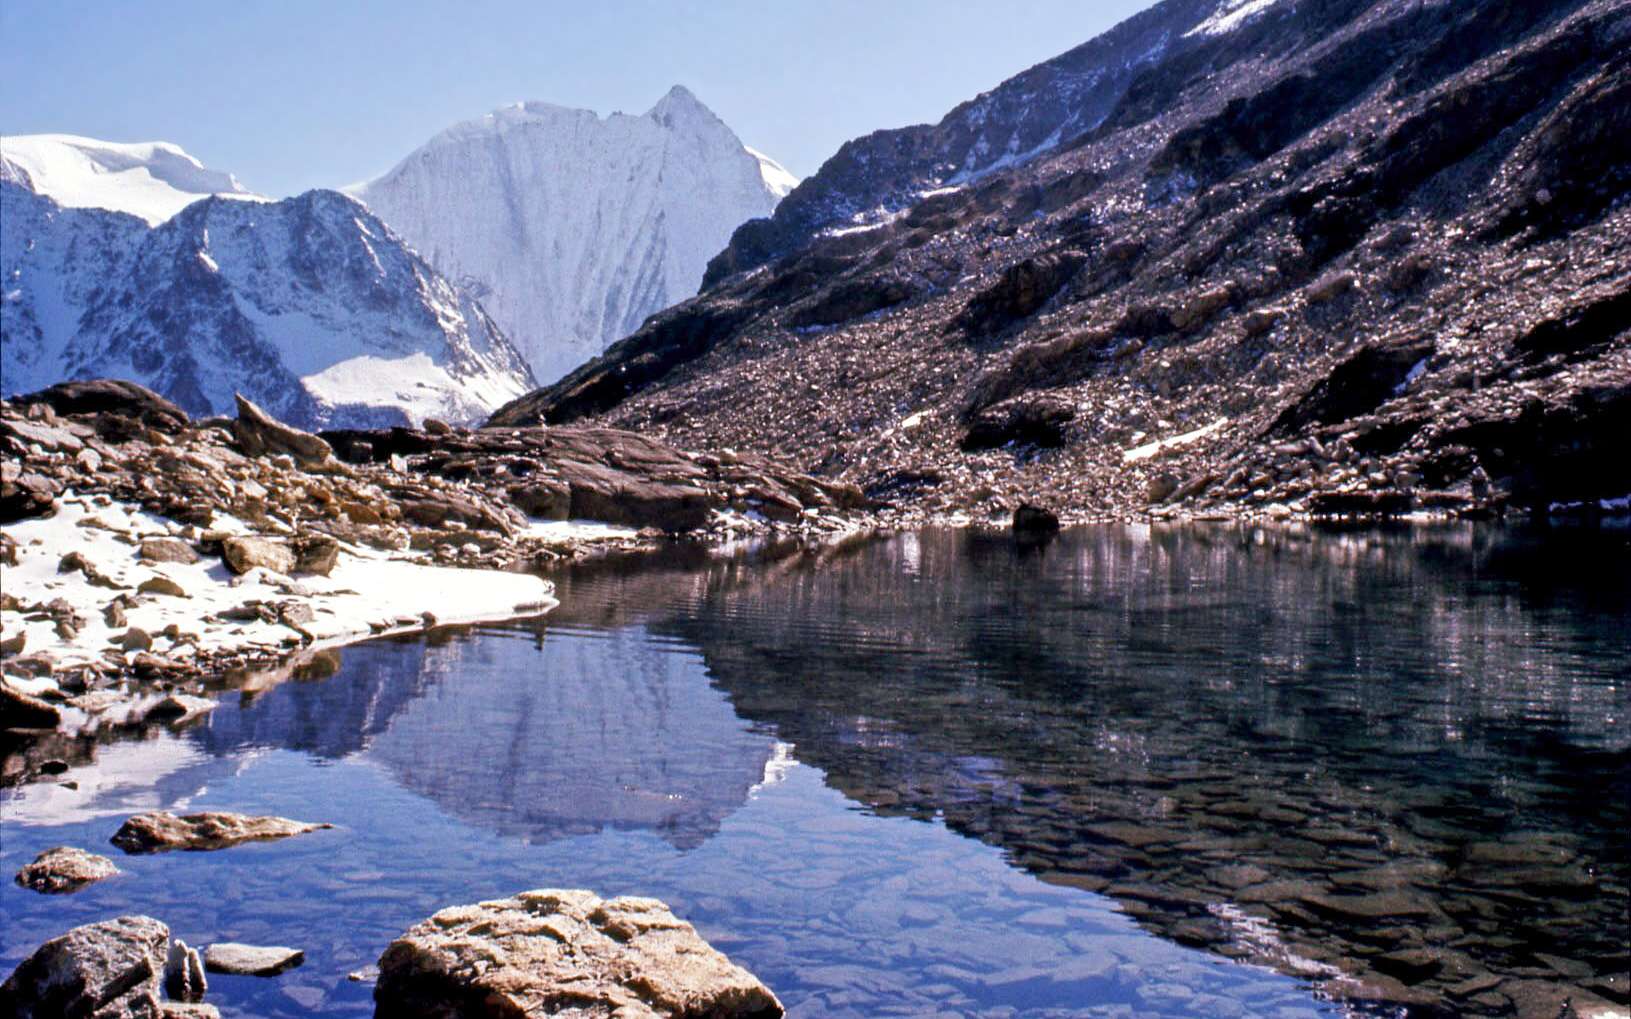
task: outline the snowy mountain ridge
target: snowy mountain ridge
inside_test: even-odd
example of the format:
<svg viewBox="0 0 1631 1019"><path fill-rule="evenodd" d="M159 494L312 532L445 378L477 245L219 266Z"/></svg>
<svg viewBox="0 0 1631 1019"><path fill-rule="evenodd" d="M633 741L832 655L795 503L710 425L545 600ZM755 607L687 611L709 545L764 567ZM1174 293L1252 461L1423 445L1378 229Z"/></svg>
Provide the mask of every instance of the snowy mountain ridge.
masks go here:
<svg viewBox="0 0 1631 1019"><path fill-rule="evenodd" d="M395 425L430 417L469 422L533 384L523 360L472 296L441 277L356 200L332 191L313 191L281 201L247 200L247 193L199 194L235 183L230 176L207 170L176 147L157 142L144 161L122 169L104 155L119 146L58 146L101 154L90 182L59 173L65 159L27 159L57 143L8 138L6 151L24 153L0 178L0 329L4 395L28 392L65 379L104 376L141 381L194 414L231 413L235 391L302 427ZM156 225L160 197L181 207ZM135 203L143 212L90 206L91 199L115 205ZM114 182L98 179L134 170L149 174ZM83 204L65 206L57 194Z"/></svg>
<svg viewBox="0 0 1631 1019"><path fill-rule="evenodd" d="M269 200L248 190L232 174L210 170L178 146L167 142L117 143L63 134L0 137L0 177L50 198L63 208L94 208L133 214L154 227L174 216L187 206L212 195L258 202Z"/></svg>
<svg viewBox="0 0 1631 1019"><path fill-rule="evenodd" d="M383 176L347 189L412 244L438 270L474 290L541 379L555 379L639 327L648 316L696 293L708 261L743 221L769 214L798 181L771 158L746 148L733 131L689 91L677 85L643 115L608 115L541 102L516 103L444 129Z"/></svg>

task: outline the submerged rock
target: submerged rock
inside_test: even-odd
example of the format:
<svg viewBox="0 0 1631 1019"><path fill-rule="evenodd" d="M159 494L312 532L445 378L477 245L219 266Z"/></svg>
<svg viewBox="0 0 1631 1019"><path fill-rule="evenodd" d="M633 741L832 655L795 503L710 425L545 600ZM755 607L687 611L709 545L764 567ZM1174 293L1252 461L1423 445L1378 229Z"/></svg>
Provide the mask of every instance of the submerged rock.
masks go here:
<svg viewBox="0 0 1631 1019"><path fill-rule="evenodd" d="M109 858L72 847L60 846L43 851L33 862L21 868L15 879L17 884L43 893L67 893L77 891L88 885L118 874L119 870Z"/></svg>
<svg viewBox="0 0 1631 1019"><path fill-rule="evenodd" d="M276 946L256 946L237 943L216 943L206 947L204 954L204 966L208 971L236 975L273 976L301 965L304 961L303 950Z"/></svg>
<svg viewBox="0 0 1631 1019"><path fill-rule="evenodd" d="M180 816L161 811L136 815L126 820L111 840L113 844L132 854L165 851L174 849L207 850L226 848L248 841L275 840L334 826L326 823L310 823L272 816L250 816L225 812L205 812Z"/></svg>
<svg viewBox="0 0 1631 1019"><path fill-rule="evenodd" d="M725 1019L783 1016L781 1003L761 982L703 941L691 925L675 917L661 901L627 896L606 901L586 890L545 890L527 891L513 898L445 909L407 931L381 956L379 981L375 991L376 1015L398 1017L486 1017L558 1014L629 1017L687 1017Z"/></svg>
<svg viewBox="0 0 1631 1019"><path fill-rule="evenodd" d="M169 929L165 924L146 916L127 916L79 927L40 946L0 987L0 1001L5 1003L7 1015L23 1019L55 1019L87 1017L94 1019L159 1015L159 985L169 947Z"/></svg>

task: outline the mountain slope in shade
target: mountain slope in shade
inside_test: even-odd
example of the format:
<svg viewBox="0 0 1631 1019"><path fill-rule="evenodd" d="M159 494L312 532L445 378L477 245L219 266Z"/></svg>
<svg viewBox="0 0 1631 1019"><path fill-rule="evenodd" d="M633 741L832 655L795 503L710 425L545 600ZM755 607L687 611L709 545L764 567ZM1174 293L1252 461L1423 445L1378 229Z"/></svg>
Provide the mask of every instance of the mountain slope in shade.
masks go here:
<svg viewBox="0 0 1631 1019"><path fill-rule="evenodd" d="M1274 0L1166 0L1118 25L1105 34L1019 74L951 110L936 124L881 130L847 142L777 208L772 217L743 224L709 266L704 286L796 250L822 230L848 229L880 222L912 205L927 192L960 185L1036 157L1097 128L1115 108L1137 77L1155 64L1180 59L1207 40L1274 13Z"/></svg>
<svg viewBox="0 0 1631 1019"><path fill-rule="evenodd" d="M1150 17L1187 13L1184 38L1134 76L1095 129L1022 162L934 189L892 215L838 230L824 228L754 271L729 274L554 385L501 409L494 425L580 420L654 430L686 448L770 450L817 474L852 482L910 514L1001 515L1028 501L1078 514L1393 514L1414 508L1447 512L1625 510L1631 487L1631 55L1631 5L1623 0L1552 0L1522 4L1452 0L1285 0L1272 4L1167 0ZM921 164L913 151L873 160L877 180L909 180ZM783 202L777 221L819 182L820 173Z"/></svg>
<svg viewBox="0 0 1631 1019"><path fill-rule="evenodd" d="M652 313L695 294L708 259L723 246L738 223L769 213L797 181L770 158L746 149L734 133L689 92L677 86L644 115L600 115L538 102L519 103L447 129L381 177L349 189L447 276L473 288L540 378L554 379L634 330Z"/></svg>
<svg viewBox="0 0 1631 1019"><path fill-rule="evenodd" d="M70 135L52 134L0 137L0 179L12 181L67 208L92 208L129 213L156 226L192 203L213 195L255 201L267 201L244 187L232 174L210 170L179 147L166 142L114 143Z"/></svg>
<svg viewBox="0 0 1631 1019"><path fill-rule="evenodd" d="M393 424L435 417L461 422L472 420L532 384L522 359L474 299L441 277L356 201L332 191L315 191L279 202L252 202L212 196L195 201L155 227L135 215L97 208L69 208L9 178L0 182L4 213L0 228L0 329L6 338L0 352L5 395L31 391L70 378L107 376L141 381L197 415L230 412L239 391L283 419L305 427Z"/></svg>

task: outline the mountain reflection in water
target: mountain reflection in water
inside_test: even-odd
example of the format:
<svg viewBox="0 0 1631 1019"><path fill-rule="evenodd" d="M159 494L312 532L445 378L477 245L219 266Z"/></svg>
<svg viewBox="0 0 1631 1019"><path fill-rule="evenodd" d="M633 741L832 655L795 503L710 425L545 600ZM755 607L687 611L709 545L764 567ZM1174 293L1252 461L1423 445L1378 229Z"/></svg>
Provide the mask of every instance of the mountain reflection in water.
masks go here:
<svg viewBox="0 0 1631 1019"><path fill-rule="evenodd" d="M1334 993L1446 1011L1556 1015L1562 1000L1627 1002L1628 805L1631 801L1631 553L1624 531L1566 530L1527 533L1470 526L1323 532L1299 528L1089 528L1027 555L1002 536L936 531L750 569L731 561L670 576L643 570L562 583L564 615L590 617L642 605L647 626L696 646L740 716L771 727L840 791L880 813L942 819L952 829L1003 848L1013 862L1047 881L1106 893L1148 928L1184 944L1330 978Z"/></svg>
<svg viewBox="0 0 1631 1019"><path fill-rule="evenodd" d="M577 567L556 577L562 606L534 623L358 646L309 676L221 708L207 724L133 756L155 769L153 805L179 807L229 783L261 752L296 750L319 761L364 765L484 837L479 841L381 792L337 791L332 802L383 813L342 852L416 860L400 904L387 891L331 949L333 966L360 965L402 926L438 906L533 885L577 881L666 896L805 1014L870 1014L933 1000L952 1013L1016 1006L1025 1014L1233 1015L1312 1012L1243 966L1204 971L1120 935L1098 904L1107 902L1165 943L1271 967L1377 1014L1556 1014L1565 996L1578 1006L1627 1001L1627 804L1631 797L1631 554L1624 531L1527 532L1470 526L1335 532L1293 527L1082 527L1041 548L1019 549L1007 537L935 530L816 549L776 545L736 555L698 549ZM27 789L10 803L7 824L74 825L130 802L75 771L79 792ZM924 826L888 818L920 818L1002 850L1016 880L995 883L978 857L947 853ZM850 823L804 790L810 774L877 817ZM269 793L265 808L301 813L328 794L304 771L289 807ZM366 993L338 984L324 1010L366 1010ZM757 801L755 791L791 768L795 790ZM257 1014L307 1014L284 1000L256 999ZM663 841L669 859L640 848L643 832ZM353 871L384 880L376 861ZM517 858L517 842L548 855Z"/></svg>

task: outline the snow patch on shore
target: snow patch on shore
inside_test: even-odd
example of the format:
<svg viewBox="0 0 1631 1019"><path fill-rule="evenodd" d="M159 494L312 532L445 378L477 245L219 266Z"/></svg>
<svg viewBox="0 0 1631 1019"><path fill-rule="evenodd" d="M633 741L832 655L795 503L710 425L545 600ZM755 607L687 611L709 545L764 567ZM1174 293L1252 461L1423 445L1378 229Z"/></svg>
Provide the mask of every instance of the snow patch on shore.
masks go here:
<svg viewBox="0 0 1631 1019"><path fill-rule="evenodd" d="M26 606L64 598L87 623L70 639L58 635L50 618L29 619L20 611L0 611L6 637L26 632L25 653L47 651L60 666L117 661L116 643L133 626L153 637L152 653L183 662L203 652L275 652L300 648L302 634L281 622L220 620L211 617L251 600L309 604L314 618L300 624L316 647L336 645L383 631L420 628L428 611L439 624L491 621L542 612L554 607L553 585L534 575L434 566L412 553L391 553L345 544L330 576L285 577L261 567L236 577L214 556L192 564L147 562L138 555L141 538L178 536L181 525L102 497L80 498L69 494L60 499L55 516L7 525L5 531L18 542L18 565L5 569L5 591ZM140 603L126 609L126 626L108 626L103 611L120 594L136 595L138 585L158 577L178 585L185 595L141 594ZM70 552L77 552L119 588L94 585L82 571L58 573L59 563ZM245 533L244 524L217 514L217 530ZM47 677L25 682L9 676L6 681L25 691L52 683ZM179 640L161 636L172 623L181 630Z"/></svg>

